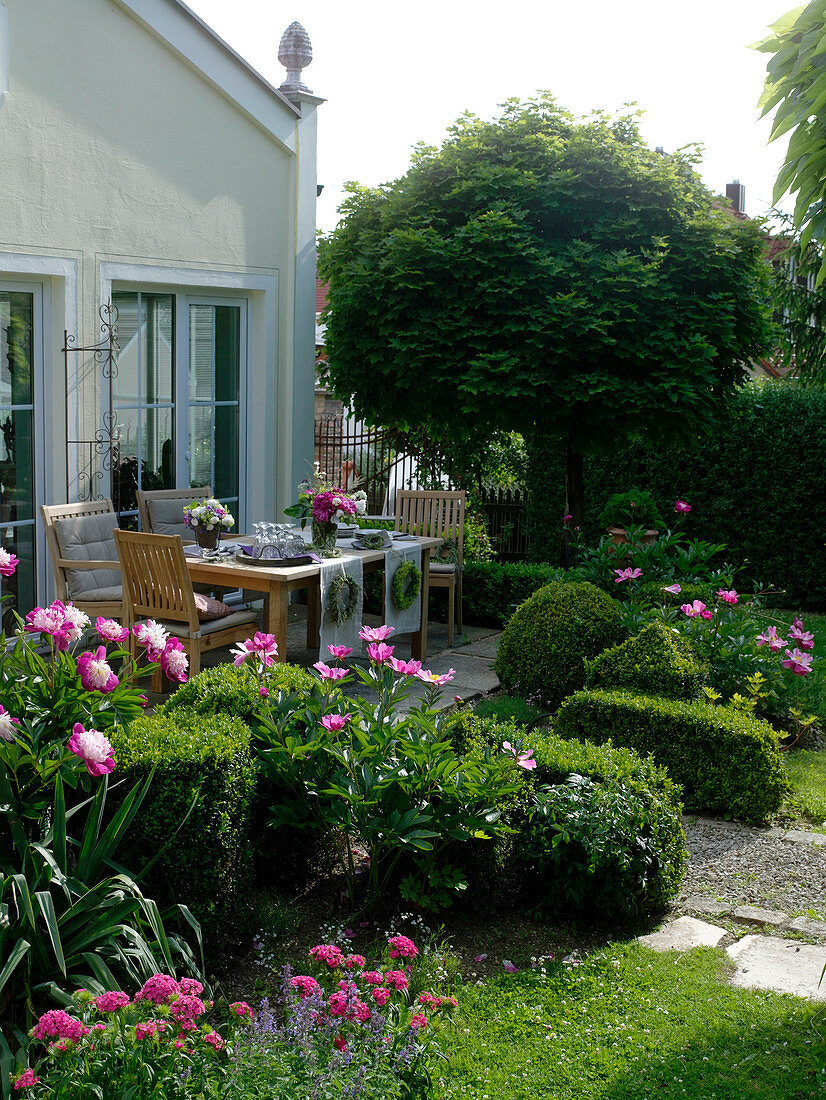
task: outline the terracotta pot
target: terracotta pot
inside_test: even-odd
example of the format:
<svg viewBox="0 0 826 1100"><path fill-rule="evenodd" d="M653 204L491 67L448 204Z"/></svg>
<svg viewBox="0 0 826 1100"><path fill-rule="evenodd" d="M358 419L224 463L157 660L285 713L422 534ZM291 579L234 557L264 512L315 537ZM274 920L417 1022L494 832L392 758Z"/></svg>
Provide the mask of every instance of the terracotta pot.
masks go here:
<svg viewBox="0 0 826 1100"><path fill-rule="evenodd" d="M608 532L613 543L618 546L628 545L630 542L629 533L627 529L623 527L609 527ZM649 546L653 544L660 533L655 529L649 529L644 532L640 539L635 545Z"/></svg>

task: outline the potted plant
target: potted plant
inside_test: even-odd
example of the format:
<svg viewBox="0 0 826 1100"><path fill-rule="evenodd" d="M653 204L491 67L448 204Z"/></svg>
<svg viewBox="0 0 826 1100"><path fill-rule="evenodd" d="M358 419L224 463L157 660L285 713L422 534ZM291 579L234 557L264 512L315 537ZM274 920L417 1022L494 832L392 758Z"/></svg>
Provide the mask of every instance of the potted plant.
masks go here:
<svg viewBox="0 0 826 1100"><path fill-rule="evenodd" d="M185 526L193 530L197 544L203 549L213 550L218 546L222 530L233 526L235 520L228 510L215 498L208 498L204 500L194 500L183 508Z"/></svg>
<svg viewBox="0 0 826 1100"><path fill-rule="evenodd" d="M625 492L611 495L599 517L600 524L606 528L613 542L618 546L633 542L638 545L651 545L656 539L660 531L665 525L652 494L633 488Z"/></svg>

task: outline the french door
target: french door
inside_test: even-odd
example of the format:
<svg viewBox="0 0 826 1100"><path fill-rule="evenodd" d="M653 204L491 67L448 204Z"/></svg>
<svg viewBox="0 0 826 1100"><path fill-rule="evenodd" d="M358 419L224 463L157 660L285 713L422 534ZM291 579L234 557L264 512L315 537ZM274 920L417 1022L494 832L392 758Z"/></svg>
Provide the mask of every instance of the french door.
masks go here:
<svg viewBox="0 0 826 1100"><path fill-rule="evenodd" d="M113 301L119 311L118 322L119 356L112 398L119 434L119 457L112 481L122 522L138 523L135 490L211 485L214 493L234 514L240 531L245 529L245 446L247 333L247 302L242 299L214 298L137 290L114 292Z"/></svg>

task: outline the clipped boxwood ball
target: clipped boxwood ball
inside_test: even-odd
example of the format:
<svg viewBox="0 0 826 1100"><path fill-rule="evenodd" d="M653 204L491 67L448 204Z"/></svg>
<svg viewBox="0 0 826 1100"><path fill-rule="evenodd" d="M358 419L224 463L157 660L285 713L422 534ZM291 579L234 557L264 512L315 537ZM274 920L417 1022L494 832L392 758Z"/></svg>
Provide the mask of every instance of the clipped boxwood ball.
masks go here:
<svg viewBox="0 0 826 1100"><path fill-rule="evenodd" d="M626 637L619 604L607 594L591 584L554 582L538 590L516 609L503 632L495 667L505 690L535 699L554 711L567 696L585 685L585 659L591 659L608 647L622 642Z"/></svg>

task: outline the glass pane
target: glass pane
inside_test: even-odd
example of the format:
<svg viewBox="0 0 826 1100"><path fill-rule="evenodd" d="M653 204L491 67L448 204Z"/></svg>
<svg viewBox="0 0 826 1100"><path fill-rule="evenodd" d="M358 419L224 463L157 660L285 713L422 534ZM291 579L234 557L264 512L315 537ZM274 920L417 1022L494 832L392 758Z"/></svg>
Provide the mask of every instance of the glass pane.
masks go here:
<svg viewBox="0 0 826 1100"><path fill-rule="evenodd" d="M112 296L113 303L119 311L117 321L120 350L117 356L117 372L113 381L113 396L115 404L138 404L140 400L140 387L139 380L141 371L140 346L140 335L142 327L142 309L138 293L117 293Z"/></svg>
<svg viewBox="0 0 826 1100"><path fill-rule="evenodd" d="M164 404L173 402L174 368L174 296L131 292L121 292L113 295L113 301L119 311L118 322L118 340L120 345L117 374L114 383L115 405Z"/></svg>
<svg viewBox="0 0 826 1100"><path fill-rule="evenodd" d="M190 408L189 427L189 486L212 485L213 491L217 491L213 479L213 420L215 409L211 406Z"/></svg>
<svg viewBox="0 0 826 1100"><path fill-rule="evenodd" d="M3 622L7 630L16 628L11 615L13 609L23 616L35 606L34 545L34 526L29 524L18 527L0 528L0 541L5 549L19 557L19 564L14 575L10 577L0 577L0 594L5 596L9 595L13 598L2 604Z"/></svg>
<svg viewBox="0 0 826 1100"><path fill-rule="evenodd" d="M239 437L239 411L237 405L215 407L215 452L222 457L215 465L212 484L216 495L222 502L228 503L231 498L237 498L239 491L239 471L238 467Z"/></svg>
<svg viewBox="0 0 826 1100"><path fill-rule="evenodd" d="M174 341L174 318L173 297L169 295L141 295L146 304L146 328L144 361L145 365L144 390L144 400L146 404L171 403L173 399Z"/></svg>
<svg viewBox="0 0 826 1100"><path fill-rule="evenodd" d="M240 386L240 308L233 307L215 307L215 392L217 401L238 401Z"/></svg>
<svg viewBox="0 0 826 1100"><path fill-rule="evenodd" d="M33 453L32 445L33 413L29 410L6 411L0 407L0 522L33 520L34 514Z"/></svg>
<svg viewBox="0 0 826 1100"><path fill-rule="evenodd" d="M172 433L173 412L171 408L150 409L121 409L118 413L120 436L119 459L113 481L113 492L117 511L130 511L137 507L136 489L150 490L175 487Z"/></svg>
<svg viewBox="0 0 826 1100"><path fill-rule="evenodd" d="M214 398L215 344L214 307L207 305L190 305L190 328L189 402L212 402Z"/></svg>
<svg viewBox="0 0 826 1100"><path fill-rule="evenodd" d="M0 405L32 405L32 356L34 299L31 293L0 291Z"/></svg>

